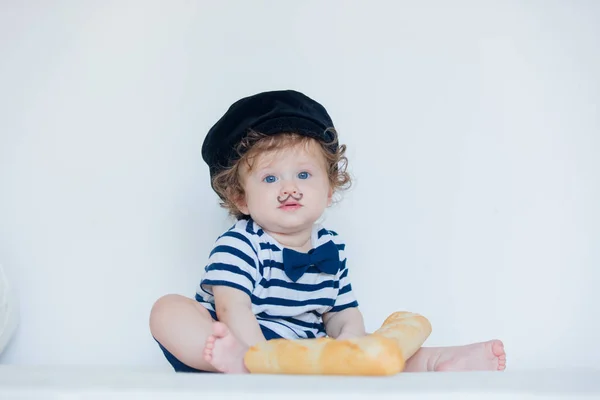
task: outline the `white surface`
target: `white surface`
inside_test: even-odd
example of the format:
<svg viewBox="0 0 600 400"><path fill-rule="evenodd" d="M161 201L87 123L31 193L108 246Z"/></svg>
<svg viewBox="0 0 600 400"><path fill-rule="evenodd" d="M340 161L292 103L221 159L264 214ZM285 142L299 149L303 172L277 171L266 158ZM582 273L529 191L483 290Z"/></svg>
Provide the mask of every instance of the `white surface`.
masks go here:
<svg viewBox="0 0 600 400"><path fill-rule="evenodd" d="M265 399L360 399L478 399L527 399L532 398L559 399L600 398L600 370L549 370L510 372L431 373L405 373L390 377L367 378L363 377L320 377L249 375L179 374L149 369L40 367L28 367L0 366L0 399L21 398L49 399L90 398L154 398L177 399L182 398L207 399L222 398Z"/></svg>
<svg viewBox="0 0 600 400"><path fill-rule="evenodd" d="M167 365L147 328L151 303L167 292L192 295L215 237L231 224L218 208L200 152L205 133L232 101L256 91L291 87L312 95L328 107L348 147L356 186L328 216L327 223L346 237L353 279L370 331L395 309L424 313L434 326L426 345L453 345L499 337L505 340L510 369L595 366L600 358L598 313L600 270L600 134L600 2L531 0L327 1L163 1L4 0L0 2L0 256L21 296L21 325L0 362L20 364Z"/></svg>
<svg viewBox="0 0 600 400"><path fill-rule="evenodd" d="M12 287L7 278L2 265L0 263L0 354L1 354L14 335L18 324L18 307Z"/></svg>

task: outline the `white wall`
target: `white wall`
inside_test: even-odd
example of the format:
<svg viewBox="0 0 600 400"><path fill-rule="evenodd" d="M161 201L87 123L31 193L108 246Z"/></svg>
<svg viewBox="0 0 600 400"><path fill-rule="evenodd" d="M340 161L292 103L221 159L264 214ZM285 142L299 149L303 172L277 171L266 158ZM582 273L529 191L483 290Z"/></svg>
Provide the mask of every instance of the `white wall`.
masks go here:
<svg viewBox="0 0 600 400"><path fill-rule="evenodd" d="M101 2L12 0L0 3L0 259L20 294L21 324L1 362L20 364L106 364L167 366L146 325L151 304L162 294L174 292L192 296L214 238L230 224L209 187L207 169L199 154L205 133L232 101L255 92L288 87L303 91L327 105L346 143L357 184L328 215L329 226L343 233L348 240L354 284L371 331L394 309L424 313L435 327L427 345L454 345L498 337L505 340L510 369L596 365L600 355L596 338L600 336L598 283L600 258L600 115L600 3L592 1L430 1L426 2L126 1Z"/></svg>

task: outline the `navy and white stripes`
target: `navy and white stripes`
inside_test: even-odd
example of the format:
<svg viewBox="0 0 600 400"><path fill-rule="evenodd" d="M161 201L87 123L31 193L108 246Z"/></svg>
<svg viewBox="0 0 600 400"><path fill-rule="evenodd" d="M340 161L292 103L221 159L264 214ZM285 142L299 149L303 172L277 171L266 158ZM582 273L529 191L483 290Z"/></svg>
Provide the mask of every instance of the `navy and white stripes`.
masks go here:
<svg viewBox="0 0 600 400"><path fill-rule="evenodd" d="M248 294L251 299L253 311L259 323L285 338L310 338L326 336L321 316L328 312L334 312L358 305L351 287L346 266L345 245L336 233L325 229L319 225L314 226L312 237L312 246L317 247L331 240L338 246L340 260L340 269L336 275L324 274L313 266L296 282L291 281L284 272L282 252L283 247L251 220L239 220L235 225L217 239L208 261L203 278L197 289L196 300L214 312L214 298L212 294L212 286L223 285L238 289Z"/></svg>

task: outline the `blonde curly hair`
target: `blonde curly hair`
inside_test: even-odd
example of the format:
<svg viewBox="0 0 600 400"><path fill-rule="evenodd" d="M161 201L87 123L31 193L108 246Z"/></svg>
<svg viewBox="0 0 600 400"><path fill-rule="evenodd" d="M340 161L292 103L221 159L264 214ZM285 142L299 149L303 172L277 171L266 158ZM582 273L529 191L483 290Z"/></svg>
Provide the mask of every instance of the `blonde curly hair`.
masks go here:
<svg viewBox="0 0 600 400"><path fill-rule="evenodd" d="M216 174L212 179L213 188L220 198L220 206L228 210L229 215L237 219L249 218L239 210L236 204L244 199L245 191L240 178L241 167L244 162L250 172L256 157L262 154L301 145L307 145L312 141L316 141L325 159L330 185L334 194L349 189L352 183L351 177L347 170L348 161L345 155L347 145L339 145L337 133L333 127L327 130L334 135L332 141L327 142L296 133L282 133L274 135L265 135L252 129L236 147L237 160L229 167ZM335 148L335 152L330 151Z"/></svg>

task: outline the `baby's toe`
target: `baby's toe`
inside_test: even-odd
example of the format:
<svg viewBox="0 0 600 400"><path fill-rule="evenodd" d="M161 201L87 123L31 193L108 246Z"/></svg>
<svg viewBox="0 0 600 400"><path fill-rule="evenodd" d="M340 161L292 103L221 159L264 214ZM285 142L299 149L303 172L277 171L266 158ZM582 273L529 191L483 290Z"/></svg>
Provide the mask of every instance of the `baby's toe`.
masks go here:
<svg viewBox="0 0 600 400"><path fill-rule="evenodd" d="M492 345L492 350L493 354L497 357L500 357L505 355L504 346L501 340L495 340Z"/></svg>
<svg viewBox="0 0 600 400"><path fill-rule="evenodd" d="M213 325L213 337L223 338L224 337L229 333L228 327L224 324L220 322L214 322Z"/></svg>
<svg viewBox="0 0 600 400"><path fill-rule="evenodd" d="M504 370L506 367L506 359L505 355L503 355L498 358L498 369L500 370Z"/></svg>

